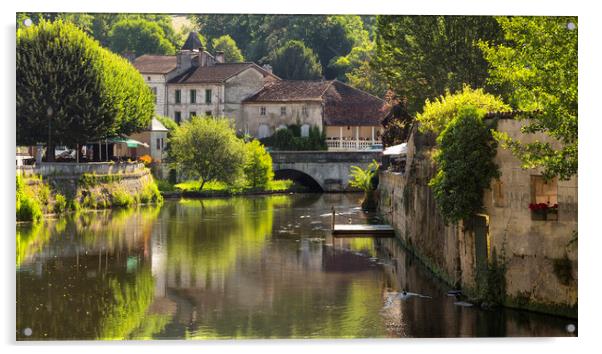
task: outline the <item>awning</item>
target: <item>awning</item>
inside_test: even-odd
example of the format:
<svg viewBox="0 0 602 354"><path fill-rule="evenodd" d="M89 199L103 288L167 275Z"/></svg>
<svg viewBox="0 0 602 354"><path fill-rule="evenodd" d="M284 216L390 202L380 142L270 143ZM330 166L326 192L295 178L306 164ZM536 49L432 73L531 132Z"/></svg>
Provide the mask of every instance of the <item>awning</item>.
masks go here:
<svg viewBox="0 0 602 354"><path fill-rule="evenodd" d="M407 151L407 146L406 142L401 144L388 147L383 151L383 155L388 155L392 156L401 155L406 155Z"/></svg>
<svg viewBox="0 0 602 354"><path fill-rule="evenodd" d="M149 147L149 145L145 143L129 138L125 138L117 137L115 138L111 138L107 139L108 144L109 143L121 143L126 144L128 148L135 148L139 146Z"/></svg>

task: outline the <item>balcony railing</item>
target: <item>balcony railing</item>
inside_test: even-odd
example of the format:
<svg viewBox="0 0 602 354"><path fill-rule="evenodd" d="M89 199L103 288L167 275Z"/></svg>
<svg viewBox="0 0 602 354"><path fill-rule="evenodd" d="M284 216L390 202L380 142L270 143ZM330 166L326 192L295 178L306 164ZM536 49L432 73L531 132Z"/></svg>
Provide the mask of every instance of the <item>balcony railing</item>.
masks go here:
<svg viewBox="0 0 602 354"><path fill-rule="evenodd" d="M381 144L381 140L355 140L327 139L326 141L329 150L362 150L370 147L375 144Z"/></svg>

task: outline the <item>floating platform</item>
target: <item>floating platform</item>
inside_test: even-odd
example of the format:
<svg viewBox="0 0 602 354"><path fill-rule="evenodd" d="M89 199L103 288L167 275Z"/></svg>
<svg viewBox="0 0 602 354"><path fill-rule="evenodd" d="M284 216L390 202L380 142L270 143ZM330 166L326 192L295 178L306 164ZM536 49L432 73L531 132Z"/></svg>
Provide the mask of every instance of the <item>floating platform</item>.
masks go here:
<svg viewBox="0 0 602 354"><path fill-rule="evenodd" d="M395 235L394 229L389 225L382 225L380 224L376 225L354 224L335 224L332 229L332 235L339 237L349 237L360 236L365 237L369 236L380 237L394 237Z"/></svg>

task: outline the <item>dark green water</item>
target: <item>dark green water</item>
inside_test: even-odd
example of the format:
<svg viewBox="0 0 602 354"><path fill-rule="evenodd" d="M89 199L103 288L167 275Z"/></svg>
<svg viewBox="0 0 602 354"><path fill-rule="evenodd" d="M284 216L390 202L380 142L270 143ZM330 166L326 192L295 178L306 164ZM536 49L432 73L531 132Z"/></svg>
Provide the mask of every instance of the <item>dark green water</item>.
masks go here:
<svg viewBox="0 0 602 354"><path fill-rule="evenodd" d="M499 336L566 336L566 325L575 322L567 319L509 310L488 311L454 305L454 298L447 296L448 288L436 280L392 239L332 239L329 235L331 205L343 214L337 221L366 222L367 217L357 207L362 196L355 194L312 194L178 201L168 201L160 208L85 213L35 226L19 225L17 231L17 340L87 339L337 338ZM432 297L400 299L393 295L403 289Z"/></svg>

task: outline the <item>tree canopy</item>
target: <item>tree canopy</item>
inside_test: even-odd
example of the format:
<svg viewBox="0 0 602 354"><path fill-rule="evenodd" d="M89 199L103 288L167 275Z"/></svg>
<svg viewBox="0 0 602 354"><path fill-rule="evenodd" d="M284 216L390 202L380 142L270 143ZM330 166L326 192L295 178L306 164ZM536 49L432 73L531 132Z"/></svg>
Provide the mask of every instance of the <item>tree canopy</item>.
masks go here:
<svg viewBox="0 0 602 354"><path fill-rule="evenodd" d="M126 60L101 47L98 42L91 38L73 24L59 20L51 23L43 20L37 25L17 29L16 67L17 85L17 143L27 145L45 141L51 146L55 144L73 145L120 134L128 134L144 129L149 125L154 113L154 97L138 71Z"/></svg>
<svg viewBox="0 0 602 354"><path fill-rule="evenodd" d="M108 40L109 48L114 52L121 54L128 52L133 52L138 56L145 54L174 54L176 49L172 43L166 37L164 31L159 24L141 18L135 19L125 18L115 24L109 33Z"/></svg>
<svg viewBox="0 0 602 354"><path fill-rule="evenodd" d="M212 45L214 52L220 51L224 52L225 62L229 63L234 62L244 62L244 57L241 51L238 47L236 43L230 35L224 35L220 37L212 40Z"/></svg>
<svg viewBox="0 0 602 354"><path fill-rule="evenodd" d="M289 41L281 48L275 51L271 57L271 63L274 73L284 79L295 80L304 80L319 79L321 76L321 68L318 62L316 55L300 41Z"/></svg>
<svg viewBox="0 0 602 354"><path fill-rule="evenodd" d="M466 83L474 88L485 87L489 67L477 45L477 40L484 40L494 43L502 39L502 30L493 17L483 16L378 16L376 23L376 49L371 65L385 80L388 87L398 95L408 97L408 109L411 115L418 112L423 105L426 99L433 99L449 90L453 92L461 90Z"/></svg>
<svg viewBox="0 0 602 354"><path fill-rule="evenodd" d="M245 159L244 141L237 138L229 120L225 118L201 117L194 116L176 129L169 140L170 147L168 151L170 160L175 167L190 175L199 177L201 183L200 190L208 181L219 181L234 185L243 174Z"/></svg>
<svg viewBox="0 0 602 354"><path fill-rule="evenodd" d="M480 44L486 59L491 65L491 84L510 87L506 96L513 107L523 111L538 111L523 129L524 133L533 133L542 132L554 138L562 144L561 148L556 149L549 143L538 142L526 144L511 139L505 134L497 133L496 137L512 150L522 161L525 168L542 167L546 177L558 176L562 179L568 179L577 173L578 165L578 40L577 17L499 17L497 20L504 32L506 43L499 44L483 41Z"/></svg>

